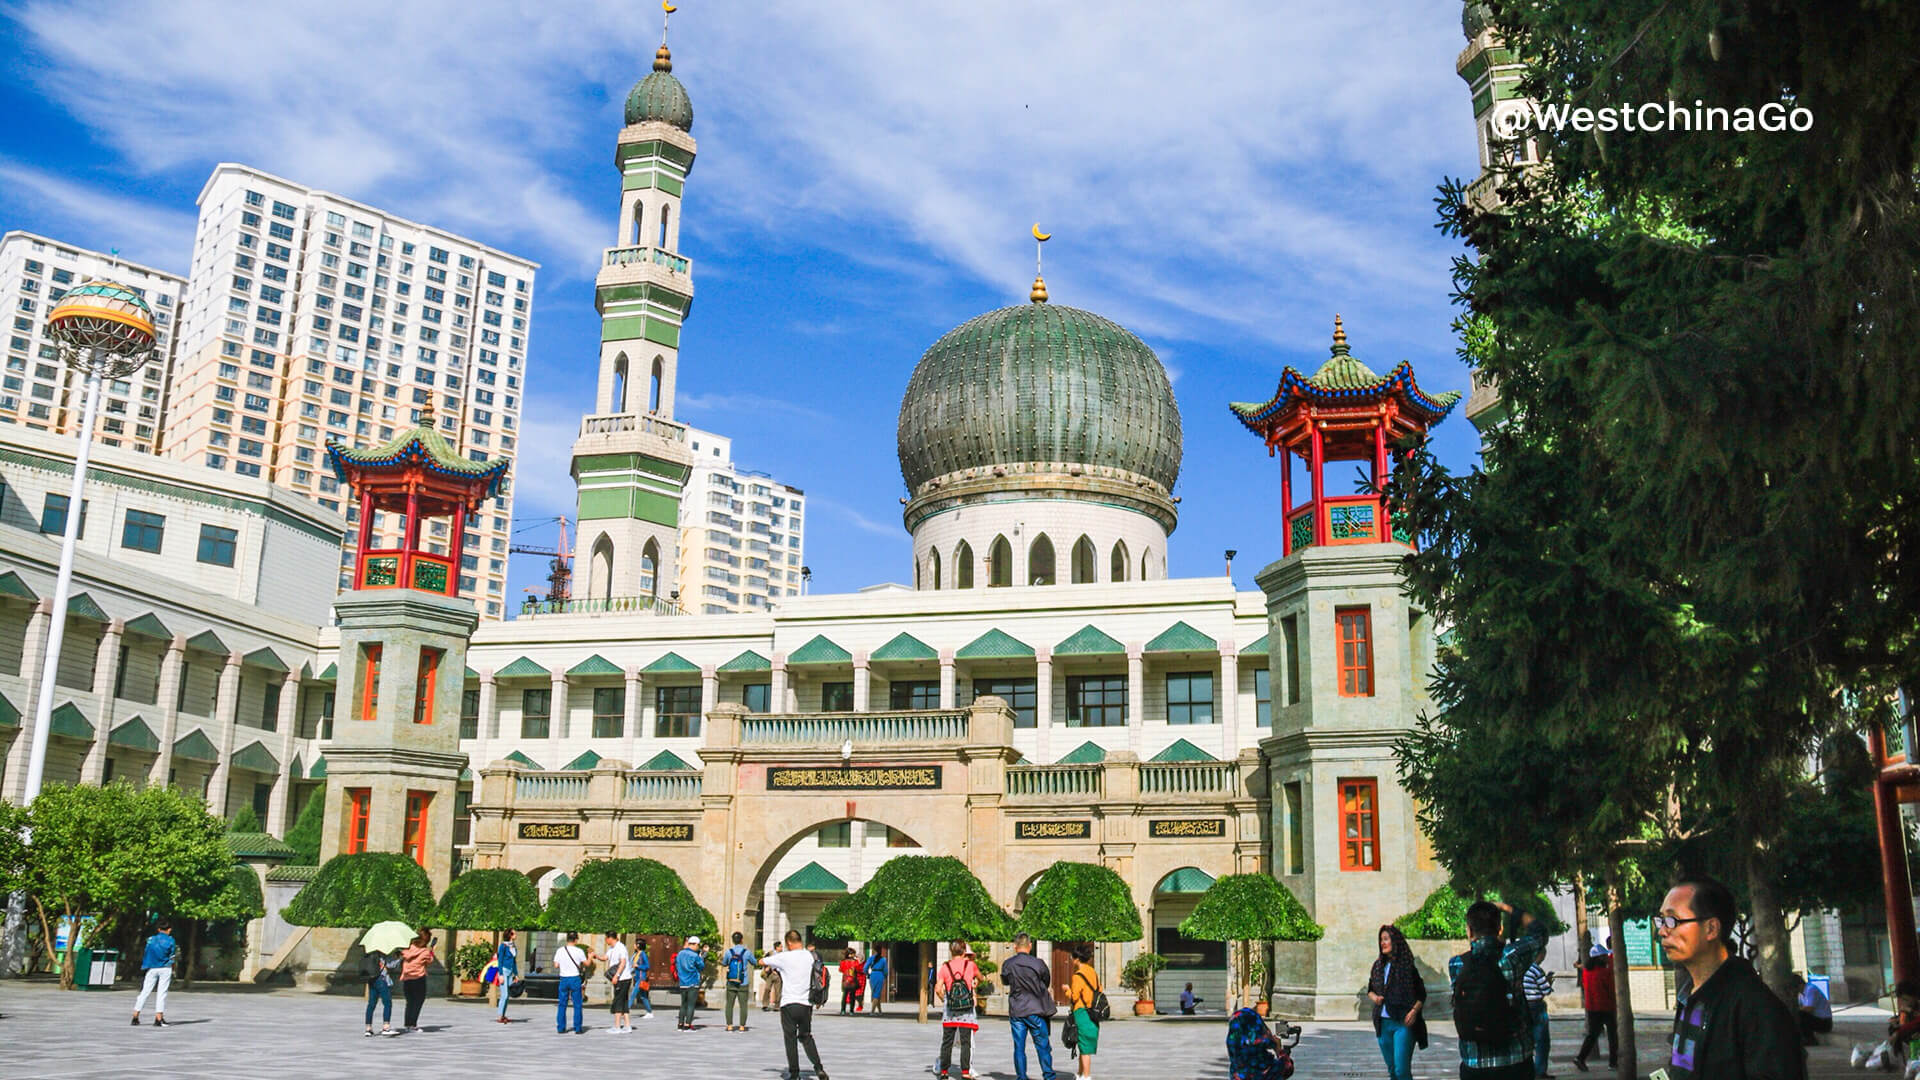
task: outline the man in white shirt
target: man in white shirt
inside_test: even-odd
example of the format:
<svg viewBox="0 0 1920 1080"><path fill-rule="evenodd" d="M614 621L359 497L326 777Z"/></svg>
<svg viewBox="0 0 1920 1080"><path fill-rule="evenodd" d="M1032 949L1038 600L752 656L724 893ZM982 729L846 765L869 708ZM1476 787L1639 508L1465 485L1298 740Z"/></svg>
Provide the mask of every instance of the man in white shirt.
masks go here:
<svg viewBox="0 0 1920 1080"><path fill-rule="evenodd" d="M632 1032L630 1019L631 973L628 949L617 935L608 932L605 936L606 946L602 959L606 967L606 975L612 986L612 996L610 1004L612 1023L609 1034L623 1034Z"/></svg>
<svg viewBox="0 0 1920 1080"><path fill-rule="evenodd" d="M815 955L804 947L800 932L791 930L786 934L784 951L769 952L761 961L761 965L779 974L781 1023L788 1065L787 1080L799 1080L799 1047L804 1046L818 1080L828 1080L811 1031L813 1008L809 995L814 979L814 966L818 961Z"/></svg>
<svg viewBox="0 0 1920 1080"><path fill-rule="evenodd" d="M586 953L577 943L579 934L571 931L566 934L566 942L555 952L554 967L558 980L556 1024L558 1033L567 1032L566 1013L569 1000L573 1003L573 1033L583 1034L583 980L588 961Z"/></svg>

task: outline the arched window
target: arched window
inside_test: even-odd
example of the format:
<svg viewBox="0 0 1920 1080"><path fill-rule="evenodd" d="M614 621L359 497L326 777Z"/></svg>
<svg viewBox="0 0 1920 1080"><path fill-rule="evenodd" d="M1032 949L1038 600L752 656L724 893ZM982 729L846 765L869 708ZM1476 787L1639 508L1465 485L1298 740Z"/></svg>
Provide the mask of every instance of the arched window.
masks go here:
<svg viewBox="0 0 1920 1080"><path fill-rule="evenodd" d="M611 598L613 572L614 548L610 538L603 534L595 542L592 549L588 594L590 598L603 601Z"/></svg>
<svg viewBox="0 0 1920 1080"><path fill-rule="evenodd" d="M970 545L962 540L955 550L953 557L956 579L956 589L971 589L974 585L974 558Z"/></svg>
<svg viewBox="0 0 1920 1080"><path fill-rule="evenodd" d="M931 588L937 592L942 586L941 575L941 560L937 549L932 549L930 553L931 581Z"/></svg>
<svg viewBox="0 0 1920 1080"><path fill-rule="evenodd" d="M1072 552L1071 579L1072 583L1090 583L1096 581L1097 553L1092 541L1084 534L1075 544Z"/></svg>
<svg viewBox="0 0 1920 1080"><path fill-rule="evenodd" d="M656 247L667 248L671 204L664 204L661 209L658 234L659 238Z"/></svg>
<svg viewBox="0 0 1920 1080"><path fill-rule="evenodd" d="M1154 580L1154 559L1152 549L1148 548L1143 553L1141 562L1140 581Z"/></svg>
<svg viewBox="0 0 1920 1080"><path fill-rule="evenodd" d="M622 352L616 358L614 366L614 375L611 399L613 413L626 413L626 408L628 373L628 357Z"/></svg>
<svg viewBox="0 0 1920 1080"><path fill-rule="evenodd" d="M990 549L989 562L989 587L1005 587L1012 585L1012 556L1011 547L1005 537L997 537Z"/></svg>
<svg viewBox="0 0 1920 1080"><path fill-rule="evenodd" d="M654 541L650 539L645 545L641 556L640 571L640 585L642 596L658 597L658 550Z"/></svg>
<svg viewBox="0 0 1920 1080"><path fill-rule="evenodd" d="M649 412L658 414L660 409L662 392L663 374L663 358L657 355L652 364L649 399Z"/></svg>
<svg viewBox="0 0 1920 1080"><path fill-rule="evenodd" d="M1029 553L1029 583L1033 585L1052 585L1056 583L1055 568L1055 554L1051 541L1042 533L1032 543Z"/></svg>
<svg viewBox="0 0 1920 1080"><path fill-rule="evenodd" d="M917 590L924 588L923 581L923 564L917 557L915 562L914 587Z"/></svg>
<svg viewBox="0 0 1920 1080"><path fill-rule="evenodd" d="M1116 541L1111 552L1110 561L1110 580L1118 582L1128 580L1130 567L1127 550L1123 541Z"/></svg>
<svg viewBox="0 0 1920 1080"><path fill-rule="evenodd" d="M644 228L644 222L646 209L644 200L636 200L633 207L633 217L631 233L631 237L628 243L637 246L645 235Z"/></svg>

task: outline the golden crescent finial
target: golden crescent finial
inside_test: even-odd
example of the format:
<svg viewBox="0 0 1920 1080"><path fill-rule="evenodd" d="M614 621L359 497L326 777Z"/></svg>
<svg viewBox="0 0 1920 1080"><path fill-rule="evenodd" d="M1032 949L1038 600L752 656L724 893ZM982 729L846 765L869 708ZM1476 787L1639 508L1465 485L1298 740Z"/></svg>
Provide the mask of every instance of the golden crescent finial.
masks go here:
<svg viewBox="0 0 1920 1080"><path fill-rule="evenodd" d="M1035 240L1045 242L1051 238L1052 233L1041 233L1039 224L1037 222L1032 225L1032 234Z"/></svg>
<svg viewBox="0 0 1920 1080"><path fill-rule="evenodd" d="M677 11L677 6L666 0L662 0L662 8L663 12L670 14Z"/></svg>

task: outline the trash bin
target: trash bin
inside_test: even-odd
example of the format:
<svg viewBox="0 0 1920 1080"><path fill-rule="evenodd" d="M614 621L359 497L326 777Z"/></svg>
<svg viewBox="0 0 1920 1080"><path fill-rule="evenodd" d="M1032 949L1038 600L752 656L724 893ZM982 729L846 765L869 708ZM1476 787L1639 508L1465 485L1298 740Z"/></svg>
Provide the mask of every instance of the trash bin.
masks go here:
<svg viewBox="0 0 1920 1080"><path fill-rule="evenodd" d="M73 985L78 988L84 988L89 984L93 950L89 947L82 945L74 948L70 955L62 953L62 960L73 964L71 975Z"/></svg>
<svg viewBox="0 0 1920 1080"><path fill-rule="evenodd" d="M84 990L112 990L116 977L120 950L112 949L82 950L90 953L90 963L76 969L76 976L84 975Z"/></svg>

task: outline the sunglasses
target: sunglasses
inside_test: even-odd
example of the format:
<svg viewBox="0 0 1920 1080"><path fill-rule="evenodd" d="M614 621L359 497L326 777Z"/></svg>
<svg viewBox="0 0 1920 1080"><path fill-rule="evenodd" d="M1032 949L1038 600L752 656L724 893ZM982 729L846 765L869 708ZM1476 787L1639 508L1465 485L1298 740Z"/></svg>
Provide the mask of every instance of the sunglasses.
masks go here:
<svg viewBox="0 0 1920 1080"><path fill-rule="evenodd" d="M1681 918L1665 915L1656 916L1651 920L1653 927L1662 932L1669 932L1681 925L1704 921L1704 917Z"/></svg>

